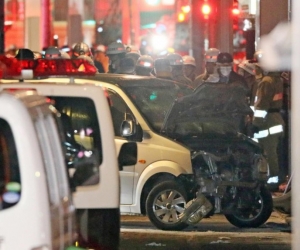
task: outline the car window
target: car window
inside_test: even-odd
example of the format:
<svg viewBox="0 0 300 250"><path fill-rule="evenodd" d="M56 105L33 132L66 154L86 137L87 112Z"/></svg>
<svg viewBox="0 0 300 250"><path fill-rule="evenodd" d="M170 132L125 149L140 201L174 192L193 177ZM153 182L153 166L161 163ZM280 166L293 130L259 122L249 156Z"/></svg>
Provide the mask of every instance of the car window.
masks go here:
<svg viewBox="0 0 300 250"><path fill-rule="evenodd" d="M99 166L102 162L103 158L102 149L102 145L100 133L100 127L98 122L98 118L94 102L90 98L74 97L59 97L49 96L53 102L55 107L60 113L60 120L62 127L64 137L64 141L63 143L66 157L66 161L68 168L75 168L76 162L85 159L90 158L92 163L95 167L92 171L98 171L98 173L94 173L95 176L99 174ZM97 181L92 183L93 184L99 183L99 178ZM87 172L93 168L86 168ZM81 183L76 183L79 184L86 185ZM85 184L90 186L91 184Z"/></svg>
<svg viewBox="0 0 300 250"><path fill-rule="evenodd" d="M130 114L132 115L132 113L128 106L124 101L115 91L111 90L107 90L108 96L107 96L111 113L115 136L121 137L121 126L122 122L126 119L127 115Z"/></svg>
<svg viewBox="0 0 300 250"><path fill-rule="evenodd" d="M16 149L15 141L10 127L8 123L4 120L0 118L0 210L8 208L13 206L19 202L21 194L21 182L19 164L18 155Z"/></svg>

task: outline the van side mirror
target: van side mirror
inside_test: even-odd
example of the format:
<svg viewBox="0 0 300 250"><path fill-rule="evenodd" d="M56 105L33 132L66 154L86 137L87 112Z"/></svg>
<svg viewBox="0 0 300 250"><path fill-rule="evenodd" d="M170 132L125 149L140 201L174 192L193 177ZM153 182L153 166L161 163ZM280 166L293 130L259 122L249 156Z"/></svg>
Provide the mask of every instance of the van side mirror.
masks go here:
<svg viewBox="0 0 300 250"><path fill-rule="evenodd" d="M123 166L127 166L134 165L137 163L137 143L135 142L128 142L123 144L120 150L118 157L119 171L123 170Z"/></svg>
<svg viewBox="0 0 300 250"><path fill-rule="evenodd" d="M121 135L130 141L134 141L141 142L143 138L143 132L141 127L136 121L130 114L127 114L127 119L122 122L121 127Z"/></svg>

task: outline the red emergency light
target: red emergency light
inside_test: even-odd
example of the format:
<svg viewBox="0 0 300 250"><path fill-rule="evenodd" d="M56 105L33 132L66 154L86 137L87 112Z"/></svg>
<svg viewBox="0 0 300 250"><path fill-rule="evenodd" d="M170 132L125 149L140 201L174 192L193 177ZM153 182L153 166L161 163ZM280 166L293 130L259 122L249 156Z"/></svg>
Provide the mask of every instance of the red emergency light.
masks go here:
<svg viewBox="0 0 300 250"><path fill-rule="evenodd" d="M97 71L96 67L88 62L87 60L81 59L34 59L18 60L15 58L8 58L5 56L0 56L0 78L31 78L36 77L59 76L79 76L96 75Z"/></svg>

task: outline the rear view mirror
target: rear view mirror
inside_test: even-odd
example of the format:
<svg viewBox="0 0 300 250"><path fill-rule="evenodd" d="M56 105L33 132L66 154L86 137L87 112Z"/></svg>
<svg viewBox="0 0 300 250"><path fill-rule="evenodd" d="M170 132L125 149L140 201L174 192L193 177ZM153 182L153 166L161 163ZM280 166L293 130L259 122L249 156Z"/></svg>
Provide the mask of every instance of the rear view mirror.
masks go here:
<svg viewBox="0 0 300 250"><path fill-rule="evenodd" d="M134 142L128 142L123 144L120 150L118 158L119 168L119 170L123 170L123 166L126 166L135 165L137 161L137 144Z"/></svg>

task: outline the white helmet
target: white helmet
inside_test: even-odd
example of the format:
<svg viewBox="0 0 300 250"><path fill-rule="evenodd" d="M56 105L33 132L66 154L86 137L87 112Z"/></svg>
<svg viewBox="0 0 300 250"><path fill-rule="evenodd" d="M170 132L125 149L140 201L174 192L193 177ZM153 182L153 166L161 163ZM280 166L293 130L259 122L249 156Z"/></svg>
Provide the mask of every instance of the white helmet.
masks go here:
<svg viewBox="0 0 300 250"><path fill-rule="evenodd" d="M211 48L207 50L205 54L205 62L217 62L217 57L220 53L220 50L219 50L215 48Z"/></svg>
<svg viewBox="0 0 300 250"><path fill-rule="evenodd" d="M98 52L105 52L106 50L105 46L103 44L99 44L101 45L98 45L95 51Z"/></svg>
<svg viewBox="0 0 300 250"><path fill-rule="evenodd" d="M238 66L238 68L243 70L247 72L252 75L255 75L255 63L250 63L249 60L245 60L241 62Z"/></svg>
<svg viewBox="0 0 300 250"><path fill-rule="evenodd" d="M183 61L183 64L186 65L191 65L196 66L195 59L194 57L187 55L186 55L182 57Z"/></svg>

